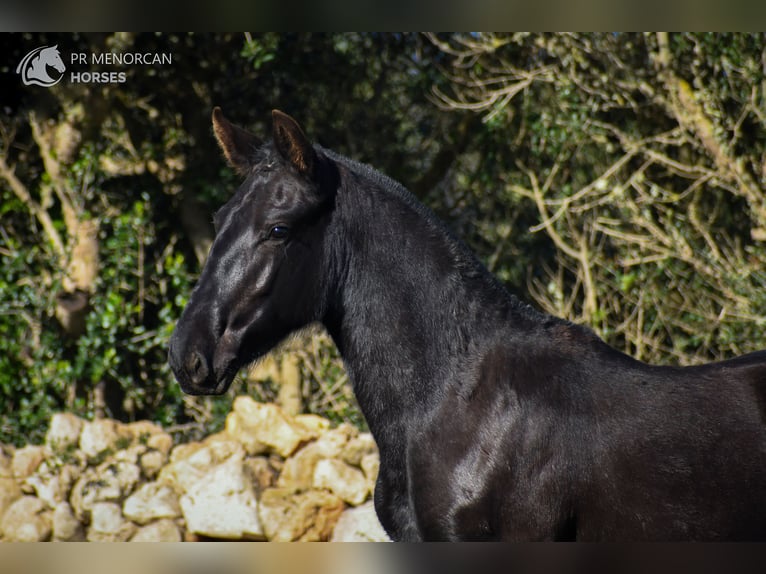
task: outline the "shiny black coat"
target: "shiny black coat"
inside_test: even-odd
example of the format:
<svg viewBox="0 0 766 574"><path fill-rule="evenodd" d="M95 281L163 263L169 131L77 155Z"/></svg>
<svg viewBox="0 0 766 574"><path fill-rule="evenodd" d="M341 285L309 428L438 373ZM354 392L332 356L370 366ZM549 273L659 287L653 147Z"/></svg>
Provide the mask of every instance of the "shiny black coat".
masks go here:
<svg viewBox="0 0 766 574"><path fill-rule="evenodd" d="M245 183L216 217L218 234L198 284L171 340L169 360L185 392L224 393L240 367L263 354L290 332L314 320L324 323L343 357L359 403L380 450L381 466L374 499L381 523L394 540L737 540L766 539L766 351L715 364L684 368L649 366L610 348L590 330L541 313L515 299L429 211L398 184L371 169L309 143L294 120L275 111L273 142L262 144L217 113L214 128L228 161L245 176Z"/></svg>

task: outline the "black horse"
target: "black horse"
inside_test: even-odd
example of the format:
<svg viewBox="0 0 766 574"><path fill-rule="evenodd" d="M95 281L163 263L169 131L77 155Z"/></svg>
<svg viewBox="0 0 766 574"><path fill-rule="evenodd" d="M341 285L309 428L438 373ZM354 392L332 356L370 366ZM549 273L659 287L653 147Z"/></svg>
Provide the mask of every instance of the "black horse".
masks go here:
<svg viewBox="0 0 766 574"><path fill-rule="evenodd" d="M380 521L394 540L599 540L766 539L766 350L706 366L681 368L650 366L612 349L588 329L536 311L509 294L464 245L403 187L376 171L309 142L296 121L274 110L272 141L263 143L213 110L213 129L228 161L246 180L215 217L216 237L198 283L170 341L169 362L184 392L199 394L224 393L241 367L263 355L292 331L317 320L327 328L342 355L357 398L380 450L381 464L374 499Z"/></svg>

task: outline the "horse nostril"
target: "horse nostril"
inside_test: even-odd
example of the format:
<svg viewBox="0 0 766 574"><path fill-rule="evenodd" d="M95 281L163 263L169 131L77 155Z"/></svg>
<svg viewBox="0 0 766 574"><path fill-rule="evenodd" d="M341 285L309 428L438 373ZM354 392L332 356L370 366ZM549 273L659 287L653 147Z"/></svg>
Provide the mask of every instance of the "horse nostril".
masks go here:
<svg viewBox="0 0 766 574"><path fill-rule="evenodd" d="M207 378L208 370L205 358L198 352L192 352L187 361L187 370L191 378L194 383L201 383Z"/></svg>

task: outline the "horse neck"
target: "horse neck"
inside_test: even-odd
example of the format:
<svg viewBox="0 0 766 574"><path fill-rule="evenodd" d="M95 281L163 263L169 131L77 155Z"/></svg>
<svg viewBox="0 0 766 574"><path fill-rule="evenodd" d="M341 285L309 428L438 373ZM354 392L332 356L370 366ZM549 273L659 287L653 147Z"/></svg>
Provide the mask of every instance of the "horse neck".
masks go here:
<svg viewBox="0 0 766 574"><path fill-rule="evenodd" d="M343 184L336 198L335 219L335 252L346 262L325 322L342 355L359 403L379 442L384 430L425 412L457 366L465 368L465 359L480 338L490 336L508 310L509 297L465 247L452 237L424 207L409 199L403 190L391 190L363 179Z"/></svg>

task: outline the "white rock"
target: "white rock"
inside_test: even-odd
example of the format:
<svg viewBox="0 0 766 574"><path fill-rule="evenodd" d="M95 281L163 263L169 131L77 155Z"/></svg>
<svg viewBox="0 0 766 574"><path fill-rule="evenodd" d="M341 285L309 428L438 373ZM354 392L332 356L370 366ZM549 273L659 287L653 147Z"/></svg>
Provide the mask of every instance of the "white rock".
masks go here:
<svg viewBox="0 0 766 574"><path fill-rule="evenodd" d="M330 421L323 417L313 414L299 414L294 417L294 420L301 425L319 434L330 429Z"/></svg>
<svg viewBox="0 0 766 574"><path fill-rule="evenodd" d="M371 487L371 492L373 489L378 476L380 464L380 459L378 453L374 453L363 456L360 465Z"/></svg>
<svg viewBox="0 0 766 574"><path fill-rule="evenodd" d="M152 449L162 452L165 457L167 457L173 446L173 440L171 435L165 432L164 432L151 435L146 442L146 446Z"/></svg>
<svg viewBox="0 0 766 574"><path fill-rule="evenodd" d="M141 456L149 449L143 445L131 445L124 449L119 450L109 457L109 461L115 461L126 462L137 466Z"/></svg>
<svg viewBox="0 0 766 574"><path fill-rule="evenodd" d="M317 444L318 441L308 445L300 450L294 455L286 460L277 480L277 486L281 488L288 488L296 490L305 490L309 488L313 485L315 468L318 462L327 457L326 450L322 446Z"/></svg>
<svg viewBox="0 0 766 574"><path fill-rule="evenodd" d="M203 445L196 443L192 444L187 448L176 447L171 454L171 463L164 467L160 472L157 480L171 485L178 493L183 493L189 490L206 477L213 467L234 456L242 460L245 454L243 446L234 440L230 439L226 441L217 441Z"/></svg>
<svg viewBox="0 0 766 574"><path fill-rule="evenodd" d="M334 458L339 457L350 441L358 435L358 430L345 422L337 427L325 432L313 443L326 458Z"/></svg>
<svg viewBox="0 0 766 574"><path fill-rule="evenodd" d="M345 507L343 501L332 493L324 490L311 490L303 492L296 492L290 489L280 488L272 488L263 492L259 503L260 515L267 536L270 541L325 541L329 539L337 522Z"/></svg>
<svg viewBox="0 0 766 574"><path fill-rule="evenodd" d="M73 513L71 506L67 503L63 502L54 509L52 520L52 532L54 541L82 541L85 539L82 525L76 518Z"/></svg>
<svg viewBox="0 0 766 574"><path fill-rule="evenodd" d="M121 527L124 521L119 505L111 502L98 502L93 505L91 521L91 528L101 533L116 532Z"/></svg>
<svg viewBox="0 0 766 574"><path fill-rule="evenodd" d="M125 500L123 507L123 514L129 519L139 524L146 524L156 519L169 518L178 518L181 514L177 494L169 485L155 482L144 484Z"/></svg>
<svg viewBox="0 0 766 574"><path fill-rule="evenodd" d="M125 461L105 462L97 468L97 472L101 479L110 483L116 484L119 488L121 496L126 496L131 493L141 477L141 471L137 464Z"/></svg>
<svg viewBox="0 0 766 574"><path fill-rule="evenodd" d="M51 533L51 520L49 514L45 512L45 504L39 499L33 496L25 496L15 501L6 511L2 518L0 525L5 541L12 542L34 542L47 540Z"/></svg>
<svg viewBox="0 0 766 574"><path fill-rule="evenodd" d="M130 540L132 542L182 542L182 537L180 531L176 523L170 519L162 519L140 528Z"/></svg>
<svg viewBox="0 0 766 574"><path fill-rule="evenodd" d="M232 437L241 442L249 454L255 455L267 452L272 452L286 458L294 452L300 444L317 437L320 433L316 429L303 425L285 413L277 405L260 403L247 396L240 396L235 399L232 412L226 418L226 432Z"/></svg>
<svg viewBox="0 0 766 574"><path fill-rule="evenodd" d="M313 478L313 487L321 489L328 489L349 504L356 506L365 501L369 493L368 482L362 472L337 459L324 459L316 463Z"/></svg>
<svg viewBox="0 0 766 574"><path fill-rule="evenodd" d="M105 462L97 468L88 468L77 481L72 489L69 501L78 519L86 521L94 505L100 502L119 502L131 493L140 478L140 470L136 465L126 462Z"/></svg>
<svg viewBox="0 0 766 574"><path fill-rule="evenodd" d="M133 441L137 443L146 444L151 436L165 433L161 426L153 422L145 420L140 420L127 424L124 428L127 433L129 433Z"/></svg>
<svg viewBox="0 0 766 574"><path fill-rule="evenodd" d="M26 478L35 472L39 466L48 454L47 449L43 446L31 445L15 450L12 461L12 467L13 475L17 478Z"/></svg>
<svg viewBox="0 0 766 574"><path fill-rule="evenodd" d="M314 486L314 474L317 463L324 459L340 458L346 450L351 440L354 440L359 431L350 425L344 423L338 427L323 433L318 439L306 445L285 461L284 466L276 484L282 488L292 488L298 490L304 490Z"/></svg>
<svg viewBox="0 0 766 574"><path fill-rule="evenodd" d="M124 519L119 505L112 502L96 502L91 509L91 522L87 537L87 541L110 542L115 542L126 541L132 536L135 531L135 526Z"/></svg>
<svg viewBox="0 0 766 574"><path fill-rule="evenodd" d="M81 476L73 486L69 501L76 517L82 521L86 521L90 515L90 511L95 503L105 501L118 501L121 497L121 492L118 484L114 481L105 481L100 478L95 468L88 468Z"/></svg>
<svg viewBox="0 0 766 574"><path fill-rule="evenodd" d="M362 433L348 441L343 450L342 459L349 464L356 466L361 466L361 462L364 457L371 454L377 454L377 447L371 433Z"/></svg>
<svg viewBox="0 0 766 574"><path fill-rule="evenodd" d="M190 532L223 539L263 539L263 531L258 516L258 506L251 483L243 466L243 453L239 452L234 454L223 462L215 466L197 482L189 486L186 493L180 499L180 504L187 527Z"/></svg>
<svg viewBox="0 0 766 574"><path fill-rule="evenodd" d="M132 435L124 429L122 425L116 421L109 419L100 419L94 421L85 423L80 434L79 447L88 458L97 458L106 451L116 451L123 443L132 441Z"/></svg>
<svg viewBox="0 0 766 574"><path fill-rule="evenodd" d="M167 462L167 455L159 450L151 449L140 456L139 464L144 475L148 478L153 479L161 470Z"/></svg>
<svg viewBox="0 0 766 574"><path fill-rule="evenodd" d="M187 458L196 452L206 447L202 442L191 442L180 444L171 449L169 456L170 463L173 463Z"/></svg>
<svg viewBox="0 0 766 574"><path fill-rule="evenodd" d="M345 510L336 525L330 542L380 542L391 541L381 525L377 517L372 500L358 507Z"/></svg>
<svg viewBox="0 0 766 574"><path fill-rule="evenodd" d="M6 510L17 500L22 497L23 493L16 479L10 478L0 477L0 519L2 518Z"/></svg>
<svg viewBox="0 0 766 574"><path fill-rule="evenodd" d="M80 475L80 471L76 466L69 464L65 464L60 467L51 466L48 461L44 461L38 468L36 472L27 478L24 482L24 484L31 487L34 491L38 498L44 501L49 507L54 508L68 499L69 494L73 486Z"/></svg>
<svg viewBox="0 0 766 574"><path fill-rule="evenodd" d="M50 420L49 428L46 434L45 443L53 452L61 452L78 445L81 431L86 421L70 413L55 413Z"/></svg>

